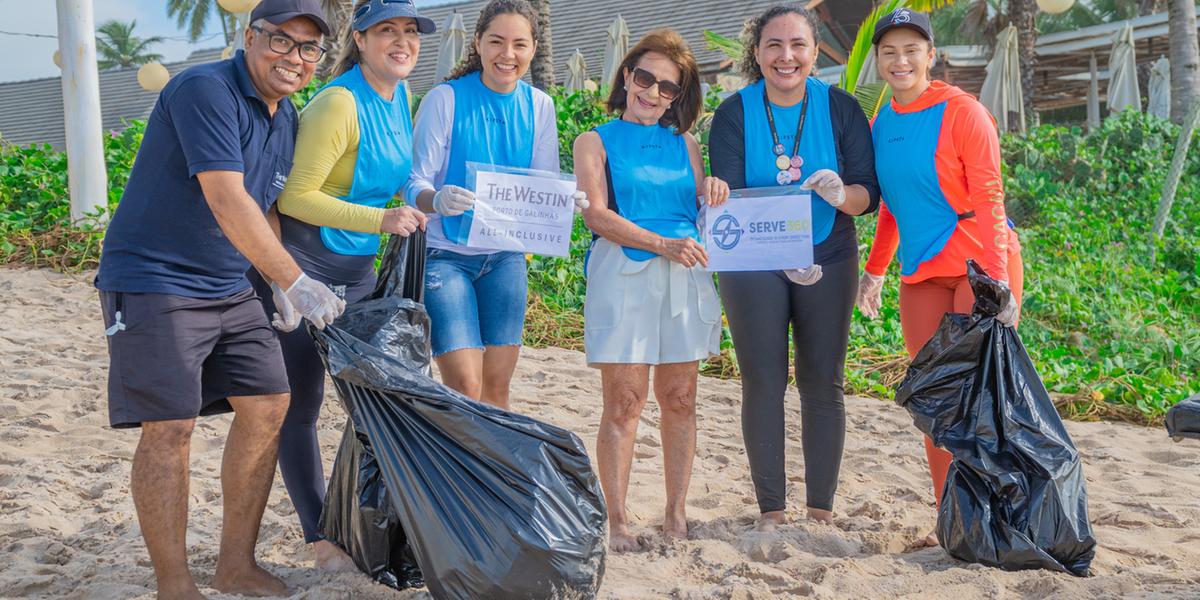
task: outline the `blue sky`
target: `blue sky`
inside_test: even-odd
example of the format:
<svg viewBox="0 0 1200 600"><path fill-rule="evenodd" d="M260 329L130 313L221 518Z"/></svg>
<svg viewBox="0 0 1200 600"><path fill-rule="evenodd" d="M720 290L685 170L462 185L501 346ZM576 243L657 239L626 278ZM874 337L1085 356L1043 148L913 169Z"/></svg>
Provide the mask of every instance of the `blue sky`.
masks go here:
<svg viewBox="0 0 1200 600"><path fill-rule="evenodd" d="M50 38L35 38L0 34L0 81L9 81L56 76L59 72L51 59L57 47L57 40ZM166 15L166 0L92 0L96 26L109 19L124 21L137 20L135 34L141 37L157 36L182 38L185 34L177 28L174 20ZM0 0L0 31L57 35L56 6L55 0ZM163 55L165 61L182 60L193 50L223 46L219 23L214 19L207 33L216 35L195 45L181 39L165 41L155 47L155 51ZM423 0L418 5L431 5L444 3L450 0Z"/></svg>

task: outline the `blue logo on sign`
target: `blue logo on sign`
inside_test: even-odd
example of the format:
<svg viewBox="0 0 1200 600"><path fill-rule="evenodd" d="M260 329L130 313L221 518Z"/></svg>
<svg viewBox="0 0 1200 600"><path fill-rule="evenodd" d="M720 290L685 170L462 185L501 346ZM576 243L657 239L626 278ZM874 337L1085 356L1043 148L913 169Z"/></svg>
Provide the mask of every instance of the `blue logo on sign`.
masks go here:
<svg viewBox="0 0 1200 600"><path fill-rule="evenodd" d="M743 232L738 221L731 214L724 213L714 221L711 231L712 238L715 244L722 250L729 250L735 247L739 243Z"/></svg>

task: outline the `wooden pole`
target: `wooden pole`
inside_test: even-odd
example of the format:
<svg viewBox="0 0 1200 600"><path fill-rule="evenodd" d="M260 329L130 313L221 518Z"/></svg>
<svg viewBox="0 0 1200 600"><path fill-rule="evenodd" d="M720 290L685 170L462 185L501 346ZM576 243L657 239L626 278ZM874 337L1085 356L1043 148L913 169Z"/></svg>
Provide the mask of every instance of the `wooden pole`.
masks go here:
<svg viewBox="0 0 1200 600"><path fill-rule="evenodd" d="M68 179L72 222L77 222L107 206L107 183L103 147L100 102L92 4L91 0L57 0L57 19L59 48L62 65L62 81L65 133L68 162Z"/></svg>

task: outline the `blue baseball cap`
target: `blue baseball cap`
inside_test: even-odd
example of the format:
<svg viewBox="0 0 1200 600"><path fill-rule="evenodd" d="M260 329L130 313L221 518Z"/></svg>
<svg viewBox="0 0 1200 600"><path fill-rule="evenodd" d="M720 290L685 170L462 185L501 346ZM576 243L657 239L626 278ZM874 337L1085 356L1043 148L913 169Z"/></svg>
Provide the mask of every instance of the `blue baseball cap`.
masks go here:
<svg viewBox="0 0 1200 600"><path fill-rule="evenodd" d="M262 0L253 10L250 15L250 23L263 19L273 24L278 25L297 17L306 17L315 23L324 35L331 36L331 29L326 20L326 16L318 0Z"/></svg>
<svg viewBox="0 0 1200 600"><path fill-rule="evenodd" d="M418 31L423 34L436 32L436 25L431 19L420 16L412 0L372 0L356 9L353 16L352 27L355 31L361 32L382 21L395 18L410 18L416 21Z"/></svg>

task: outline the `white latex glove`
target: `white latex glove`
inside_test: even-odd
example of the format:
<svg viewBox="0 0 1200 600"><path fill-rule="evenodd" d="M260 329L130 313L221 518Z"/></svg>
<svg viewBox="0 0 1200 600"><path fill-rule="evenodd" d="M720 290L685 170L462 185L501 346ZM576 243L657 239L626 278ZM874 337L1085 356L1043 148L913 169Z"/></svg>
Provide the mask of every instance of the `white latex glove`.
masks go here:
<svg viewBox="0 0 1200 600"><path fill-rule="evenodd" d="M433 206L435 211L444 216L457 216L473 208L475 201L475 196L473 192L464 188L453 185L445 185L434 195Z"/></svg>
<svg viewBox="0 0 1200 600"><path fill-rule="evenodd" d="M823 273L821 265L815 264L807 268L801 269L793 269L785 270L784 272L788 279L797 284L806 286L816 284L821 278Z"/></svg>
<svg viewBox="0 0 1200 600"><path fill-rule="evenodd" d="M273 299L277 312L273 313L271 325L284 333L293 331L298 327L301 321L302 317L295 309L285 293L277 283L272 282L271 287L273 294Z"/></svg>
<svg viewBox="0 0 1200 600"><path fill-rule="evenodd" d="M829 169L821 169L811 174L799 188L814 191L830 205L835 208L840 207L845 201L845 187L840 177L836 172Z"/></svg>
<svg viewBox="0 0 1200 600"><path fill-rule="evenodd" d="M1007 296L1002 307L995 318L997 322L1007 326L1012 326L1016 321L1019 311L1019 306L1015 297L1005 282L1000 282L1001 287L1007 292Z"/></svg>
<svg viewBox="0 0 1200 600"><path fill-rule="evenodd" d="M327 325L332 323L345 310L345 301L339 298L325 285L310 278L304 273L286 290L285 295L297 311L319 329L323 329Z"/></svg>
<svg viewBox="0 0 1200 600"><path fill-rule="evenodd" d="M878 276L864 271L860 279L856 303L861 313L869 319L873 319L877 317L882 303L881 295L884 280L884 276Z"/></svg>
<svg viewBox="0 0 1200 600"><path fill-rule="evenodd" d="M590 204L585 191L581 190L576 190L573 195L575 213L580 214L584 210L588 208Z"/></svg>

